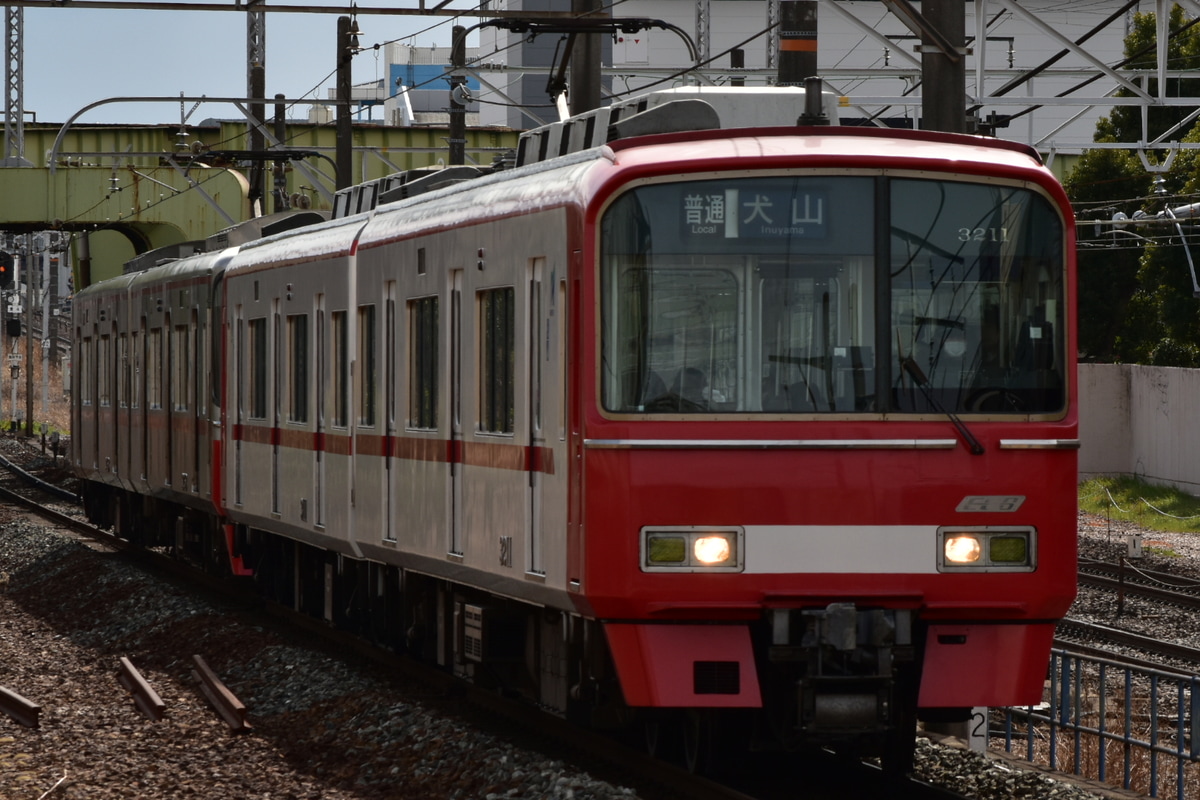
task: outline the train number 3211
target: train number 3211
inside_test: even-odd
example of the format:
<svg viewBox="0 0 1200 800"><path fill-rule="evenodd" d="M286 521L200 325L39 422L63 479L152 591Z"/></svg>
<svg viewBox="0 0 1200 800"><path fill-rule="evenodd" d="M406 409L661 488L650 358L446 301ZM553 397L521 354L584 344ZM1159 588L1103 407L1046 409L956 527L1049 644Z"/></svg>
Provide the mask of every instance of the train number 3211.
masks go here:
<svg viewBox="0 0 1200 800"><path fill-rule="evenodd" d="M981 242L1008 242L1008 229L1005 227L977 227L973 228L963 227L958 229L958 240L964 242L970 241Z"/></svg>

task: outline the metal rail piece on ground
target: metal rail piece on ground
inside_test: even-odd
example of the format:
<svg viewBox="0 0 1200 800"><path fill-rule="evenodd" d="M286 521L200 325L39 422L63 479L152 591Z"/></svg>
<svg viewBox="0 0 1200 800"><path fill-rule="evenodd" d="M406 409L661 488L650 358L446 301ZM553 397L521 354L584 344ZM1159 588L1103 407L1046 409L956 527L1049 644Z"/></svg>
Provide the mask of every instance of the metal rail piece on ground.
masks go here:
<svg viewBox="0 0 1200 800"><path fill-rule="evenodd" d="M252 727L246 720L246 709L243 703L222 683L200 655L192 655L195 666L191 673L199 683L202 691L233 732L248 732Z"/></svg>
<svg viewBox="0 0 1200 800"><path fill-rule="evenodd" d="M20 724L26 727L39 728L39 716L41 707L18 694L4 687L0 687L0 710Z"/></svg>
<svg viewBox="0 0 1200 800"><path fill-rule="evenodd" d="M123 656L120 660L120 667L118 679L122 686L133 695L135 704L142 713L153 721L162 721L165 710L165 704L160 697L127 658Z"/></svg>

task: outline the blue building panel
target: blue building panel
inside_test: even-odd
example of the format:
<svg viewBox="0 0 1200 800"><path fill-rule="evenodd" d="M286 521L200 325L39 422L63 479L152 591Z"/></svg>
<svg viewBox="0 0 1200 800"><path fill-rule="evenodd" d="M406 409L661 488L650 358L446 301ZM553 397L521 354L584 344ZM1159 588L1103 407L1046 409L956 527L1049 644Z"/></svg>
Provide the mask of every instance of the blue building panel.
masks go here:
<svg viewBox="0 0 1200 800"><path fill-rule="evenodd" d="M446 71L450 65L391 64L390 69L390 88L393 93L402 85L411 89L424 90L449 90L449 85ZM477 78L467 77L467 88L477 92L480 88L480 83Z"/></svg>

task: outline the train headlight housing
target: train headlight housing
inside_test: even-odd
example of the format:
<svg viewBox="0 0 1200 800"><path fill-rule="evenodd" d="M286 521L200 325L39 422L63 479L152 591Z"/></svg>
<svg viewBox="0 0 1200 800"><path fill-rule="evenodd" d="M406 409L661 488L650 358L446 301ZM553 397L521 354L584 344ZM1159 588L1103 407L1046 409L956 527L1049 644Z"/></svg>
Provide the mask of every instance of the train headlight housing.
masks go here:
<svg viewBox="0 0 1200 800"><path fill-rule="evenodd" d="M743 567L743 531L739 528L720 528L705 526L654 526L643 528L641 534L641 569L646 572L740 572Z"/></svg>
<svg viewBox="0 0 1200 800"><path fill-rule="evenodd" d="M942 572L1004 572L1033 571L1036 567L1036 529L1032 527L1012 527L962 526L958 527L943 527L938 530L938 569Z"/></svg>

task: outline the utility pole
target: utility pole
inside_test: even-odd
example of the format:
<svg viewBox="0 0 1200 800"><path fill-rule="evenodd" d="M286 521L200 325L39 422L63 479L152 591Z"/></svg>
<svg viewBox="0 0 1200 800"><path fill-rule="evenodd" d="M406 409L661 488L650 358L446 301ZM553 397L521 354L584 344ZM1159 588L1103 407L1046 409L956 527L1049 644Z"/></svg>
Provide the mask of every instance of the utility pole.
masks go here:
<svg viewBox="0 0 1200 800"><path fill-rule="evenodd" d="M25 355L24 359L26 400L25 407L25 437L32 437L34 433L34 390L33 347L34 316L33 311L35 302L34 287L34 279L35 271L33 267L34 259L33 239L31 234L29 239L30 247L26 261L29 268L25 270L26 290L25 309L26 313L25 334Z"/></svg>
<svg viewBox="0 0 1200 800"><path fill-rule="evenodd" d="M264 160L256 157L249 166L249 185L248 198L250 202L252 216L260 216L266 213L266 165ZM265 123L265 102L256 102L249 105L248 110L252 118L249 128L248 149L254 153L261 153L265 148L265 138L262 127ZM254 65L251 70L251 82L248 97L256 99L264 98L265 90L265 70L262 65Z"/></svg>
<svg viewBox="0 0 1200 800"><path fill-rule="evenodd" d="M265 36L266 13L264 0L250 0L247 4L247 97L257 100L265 99L265 63L266 59ZM249 197L253 216L265 214L265 196L266 192L265 163L256 159L249 167ZM253 102L248 109L252 120L249 126L248 147L249 151L260 152L265 148L265 140L261 128L265 119L265 102Z"/></svg>
<svg viewBox="0 0 1200 800"><path fill-rule="evenodd" d="M57 311L57 281L59 258L51 252L49 245L43 255L41 318L41 412L44 422L49 420L49 396L51 351L57 339L57 318L52 320L51 311L52 305Z"/></svg>
<svg viewBox="0 0 1200 800"><path fill-rule="evenodd" d="M597 35L578 35L572 54L568 95L569 107L572 114L577 114L601 107L601 42ZM608 16L601 13L603 6L601 0L572 0L572 11L578 18Z"/></svg>
<svg viewBox="0 0 1200 800"><path fill-rule="evenodd" d="M921 15L924 21L922 36L922 129L961 133L966 132L967 125L965 91L965 3L960 0L923 0Z"/></svg>
<svg viewBox="0 0 1200 800"><path fill-rule="evenodd" d="M273 167L274 182L273 186L274 204L273 208L275 212L287 210L290 206L290 199L287 193L287 178L286 174L287 162L282 160L276 160ZM274 138L283 146L287 138L286 107L283 101L286 95L280 94L275 95L276 102L274 108Z"/></svg>
<svg viewBox="0 0 1200 800"><path fill-rule="evenodd" d="M466 84L466 79L462 72L465 67L466 55L466 28L462 26L454 26L452 30L452 40L451 59L452 73L450 79L449 106L449 145L448 164L453 165L465 165L466 124L466 102L462 95L462 89Z"/></svg>
<svg viewBox="0 0 1200 800"><path fill-rule="evenodd" d="M780 5L780 20L778 86L803 86L806 79L817 75L818 35L817 0L784 0Z"/></svg>
<svg viewBox="0 0 1200 800"><path fill-rule="evenodd" d="M353 165L352 122L350 105L352 85L351 68L352 57L357 43L355 34L357 26L352 27L351 17L341 16L337 21L336 96L336 137L335 160L337 168L336 188L340 190L351 186L354 182L352 178Z"/></svg>
<svg viewBox="0 0 1200 800"><path fill-rule="evenodd" d="M4 140L4 151L0 166L17 167L28 167L33 165L24 156L23 117L23 7L6 7L5 21L6 25L6 78Z"/></svg>

